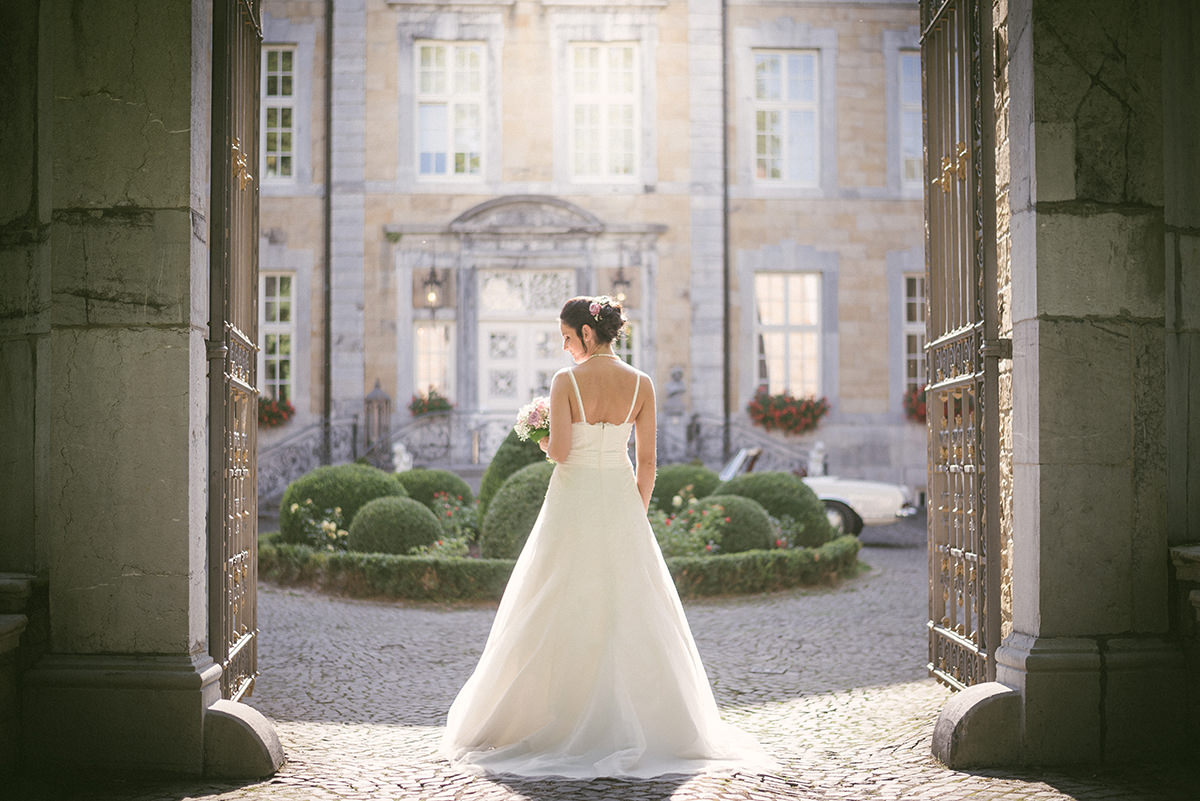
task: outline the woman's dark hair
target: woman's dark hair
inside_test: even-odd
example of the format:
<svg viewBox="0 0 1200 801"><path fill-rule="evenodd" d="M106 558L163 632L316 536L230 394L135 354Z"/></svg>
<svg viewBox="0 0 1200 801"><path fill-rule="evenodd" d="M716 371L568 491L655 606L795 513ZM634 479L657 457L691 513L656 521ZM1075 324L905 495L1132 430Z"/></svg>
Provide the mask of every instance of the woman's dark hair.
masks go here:
<svg viewBox="0 0 1200 801"><path fill-rule="evenodd" d="M606 344L620 337L626 323L626 319L619 302L606 296L589 297L579 296L566 301L560 314L560 320L575 330L581 342L583 341L582 327L586 324L591 326L596 334L597 344Z"/></svg>

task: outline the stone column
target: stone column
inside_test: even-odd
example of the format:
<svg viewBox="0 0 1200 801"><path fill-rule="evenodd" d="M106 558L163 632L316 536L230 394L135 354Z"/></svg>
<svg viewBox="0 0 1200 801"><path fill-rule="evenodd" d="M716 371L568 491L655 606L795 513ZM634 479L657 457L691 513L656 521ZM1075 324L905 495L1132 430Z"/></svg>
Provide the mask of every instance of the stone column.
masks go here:
<svg viewBox="0 0 1200 801"><path fill-rule="evenodd" d="M48 440L38 481L38 517L47 521L36 550L46 553L39 570L49 582L49 652L24 676L22 718L25 765L104 766L197 774L205 769L205 755L236 739L223 722L240 707L219 701L218 668L207 653L207 454L208 220L211 88L211 2L124 1L40 3L38 78L51 88L50 134L37 143L43 160L52 163L48 241L48 332L34 383L35 415ZM275 738L267 723L260 740ZM266 723L254 712L250 727Z"/></svg>
<svg viewBox="0 0 1200 801"><path fill-rule="evenodd" d="M979 748L970 761L1053 763L1134 759L1160 755L1180 742L1181 709L1172 690L1183 682L1181 653L1167 638L1166 448L1164 402L1163 175L1163 116L1160 66L1162 21L1155 3L1127 15L1125 6L1071 0L1012 0L1008 10L1011 170L1011 254L1013 338L1012 632L997 652L998 684L971 688L947 707L937 726L944 736L956 724L964 742L994 738L996 749ZM986 726L961 726L975 713ZM956 764L952 747L938 755Z"/></svg>
<svg viewBox="0 0 1200 801"><path fill-rule="evenodd" d="M722 110L723 96L721 72L723 68L721 2L703 0L688 5L689 81L691 175L690 204L690 290L691 308L690 331L690 398L692 411L710 417L722 417L724 408L723 391L723 271L724 237L722 154L724 143Z"/></svg>
<svg viewBox="0 0 1200 801"><path fill-rule="evenodd" d="M364 335L364 313L365 203L364 198L366 91L366 0L337 0L333 15L333 47L331 156L332 186L325 189L331 192L331 319L324 322L331 327L331 381L334 418L361 415L365 390Z"/></svg>

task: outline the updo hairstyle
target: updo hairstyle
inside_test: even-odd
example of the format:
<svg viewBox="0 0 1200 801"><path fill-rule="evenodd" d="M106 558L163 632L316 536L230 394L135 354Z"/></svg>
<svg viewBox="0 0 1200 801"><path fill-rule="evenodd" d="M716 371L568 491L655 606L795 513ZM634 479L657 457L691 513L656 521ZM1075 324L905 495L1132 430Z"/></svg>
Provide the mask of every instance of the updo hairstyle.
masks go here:
<svg viewBox="0 0 1200 801"><path fill-rule="evenodd" d="M560 320L575 330L581 342L583 342L583 325L589 325L594 329L597 344L606 344L612 342L622 334L627 321L619 302L607 296L594 297L582 296L574 297L565 303L560 314ZM598 306L597 312L593 314L592 309Z"/></svg>

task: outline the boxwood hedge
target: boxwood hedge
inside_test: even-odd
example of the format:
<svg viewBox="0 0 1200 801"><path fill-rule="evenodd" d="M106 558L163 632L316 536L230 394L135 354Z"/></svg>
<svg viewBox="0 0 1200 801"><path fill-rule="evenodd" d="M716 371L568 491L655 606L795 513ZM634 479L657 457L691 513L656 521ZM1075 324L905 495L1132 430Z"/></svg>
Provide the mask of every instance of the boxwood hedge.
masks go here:
<svg viewBox="0 0 1200 801"><path fill-rule="evenodd" d="M446 492L455 497L461 497L465 503L470 504L474 499L474 495L468 483L456 474L447 470L420 468L413 468L396 474L396 478L404 487L410 497L421 502L435 512L433 497L436 492Z"/></svg>
<svg viewBox="0 0 1200 801"><path fill-rule="evenodd" d="M672 511L672 500L685 486L692 485L692 496L699 498L709 495L721 482L717 473L700 464L683 463L662 466L657 471L651 500L658 508L668 512Z"/></svg>
<svg viewBox="0 0 1200 801"><path fill-rule="evenodd" d="M770 515L778 519L788 518L790 522L788 534L795 546L816 547L832 539L836 534L825 515L823 503L809 487L797 476L781 471L740 474L721 484L714 490L713 495L737 495L753 499L762 505Z"/></svg>
<svg viewBox="0 0 1200 801"><path fill-rule="evenodd" d="M538 463L527 465L511 475L494 497L495 502L484 517L480 532L480 545L481 555L488 558L515 559L519 554L536 520L545 497L554 466L543 459Z"/></svg>
<svg viewBox="0 0 1200 801"><path fill-rule="evenodd" d="M281 537L288 542L302 542L306 537L297 516L291 511L292 504L302 504L310 498L316 511L341 507L343 525L349 527L360 508L370 501L383 496L406 496L406 489L396 480L395 475L366 464L350 463L318 467L290 483L282 496L279 520Z"/></svg>
<svg viewBox="0 0 1200 801"><path fill-rule="evenodd" d="M414 547L430 545L442 536L443 530L440 522L430 509L416 499L405 497L382 497L373 500L363 506L350 525L346 545L348 550L366 553L408 554Z"/></svg>
<svg viewBox="0 0 1200 801"><path fill-rule="evenodd" d="M482 476L480 490L478 497L480 518L484 519L491 500L511 475L526 465L545 461L545 454L535 442L519 440L515 430L509 433L498 449Z"/></svg>
<svg viewBox="0 0 1200 801"><path fill-rule="evenodd" d="M259 547L259 578L281 584L308 586L328 592L357 597L375 597L435 601L494 601L500 597L513 568L514 560L443 558L319 551L263 537ZM682 598L769 592L824 583L856 574L859 539L847 534L816 548L747 551L731 555L671 558L666 562Z"/></svg>

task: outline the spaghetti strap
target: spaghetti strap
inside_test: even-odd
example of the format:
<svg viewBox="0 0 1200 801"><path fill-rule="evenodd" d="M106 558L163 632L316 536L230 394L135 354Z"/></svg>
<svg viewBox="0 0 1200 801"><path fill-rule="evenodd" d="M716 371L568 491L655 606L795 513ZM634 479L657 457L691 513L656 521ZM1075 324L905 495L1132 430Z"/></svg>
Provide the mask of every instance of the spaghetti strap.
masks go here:
<svg viewBox="0 0 1200 801"><path fill-rule="evenodd" d="M628 423L636 405L638 394L640 387L640 374L638 374L632 401L631 405L624 422Z"/></svg>
<svg viewBox="0 0 1200 801"><path fill-rule="evenodd" d="M566 370L574 389L574 390L579 406L581 416L583 424L587 424L587 419L584 409L582 397L575 377L571 369Z"/></svg>

